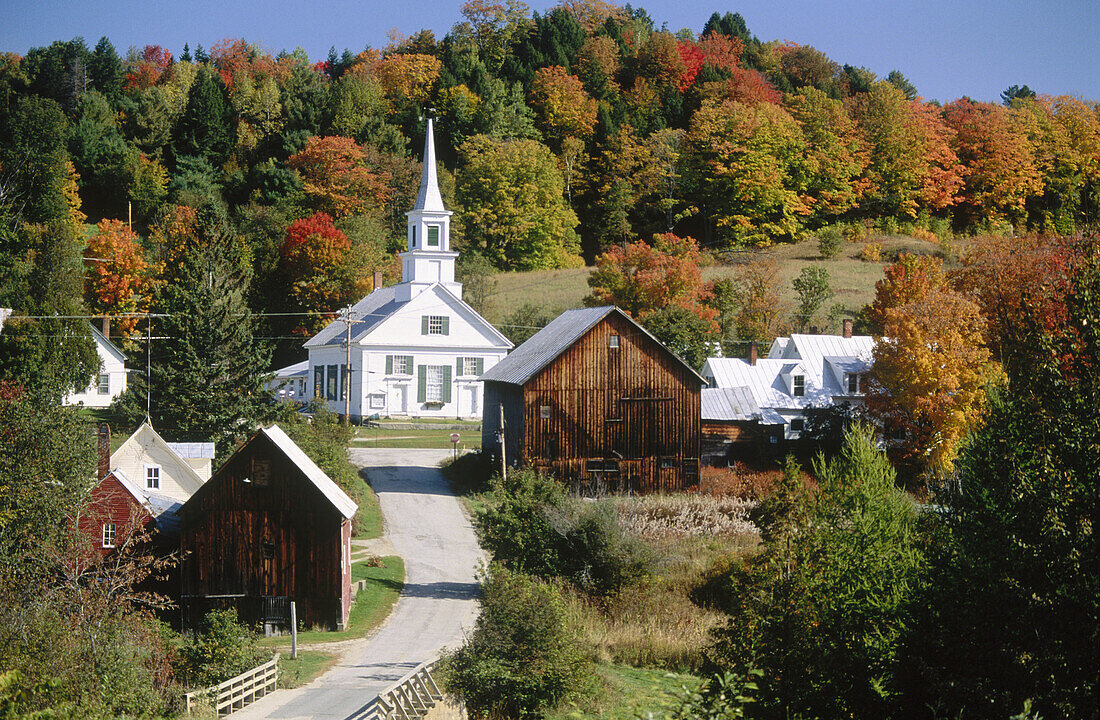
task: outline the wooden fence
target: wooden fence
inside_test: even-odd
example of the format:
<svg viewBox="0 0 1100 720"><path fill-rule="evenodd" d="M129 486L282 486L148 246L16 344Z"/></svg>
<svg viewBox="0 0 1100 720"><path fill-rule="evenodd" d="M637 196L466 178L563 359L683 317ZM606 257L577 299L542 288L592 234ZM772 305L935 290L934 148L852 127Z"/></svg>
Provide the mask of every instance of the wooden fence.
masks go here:
<svg viewBox="0 0 1100 720"><path fill-rule="evenodd" d="M205 702L212 705L220 717L245 707L259 698L276 689L279 654L267 662L213 687L185 694L187 715L200 703Z"/></svg>
<svg viewBox="0 0 1100 720"><path fill-rule="evenodd" d="M361 720L419 720L425 717L430 709L443 697L431 674L435 666L435 660L421 665L388 688L382 691L366 709Z"/></svg>

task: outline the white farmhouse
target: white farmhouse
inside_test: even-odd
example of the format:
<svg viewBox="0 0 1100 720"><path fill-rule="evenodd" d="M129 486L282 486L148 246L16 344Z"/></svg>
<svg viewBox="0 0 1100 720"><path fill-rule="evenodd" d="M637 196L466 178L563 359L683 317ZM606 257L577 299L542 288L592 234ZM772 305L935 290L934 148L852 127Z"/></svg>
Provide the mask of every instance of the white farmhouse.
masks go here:
<svg viewBox="0 0 1100 720"><path fill-rule="evenodd" d="M505 357L512 343L462 300L462 284L455 282L455 261L459 254L450 248L450 211L446 211L439 191L432 125L428 120L421 183L414 209L408 213L407 250L401 254L404 279L398 285L376 289L305 343L308 354L308 390L312 397L323 399L334 413L345 412L345 392L350 388L348 411L353 420L373 415L427 417L481 417L483 388L477 377Z"/></svg>
<svg viewBox="0 0 1100 720"><path fill-rule="evenodd" d="M874 339L869 336L853 336L851 320L845 320L843 335L796 334L775 339L765 358L758 358L755 344L750 345L749 359L729 358L708 358L701 373L712 388L746 388L759 409L765 416L784 422L786 439L798 439L805 426L805 409L810 408L825 408L845 402L862 404L864 379L871 367Z"/></svg>
<svg viewBox="0 0 1100 720"><path fill-rule="evenodd" d="M71 393L63 398L63 404L68 405L82 404L87 407L105 408L109 406L125 390L127 383L125 364L126 358L122 351L93 326L90 326L100 362L100 370L92 377L92 381L88 387L78 392Z"/></svg>

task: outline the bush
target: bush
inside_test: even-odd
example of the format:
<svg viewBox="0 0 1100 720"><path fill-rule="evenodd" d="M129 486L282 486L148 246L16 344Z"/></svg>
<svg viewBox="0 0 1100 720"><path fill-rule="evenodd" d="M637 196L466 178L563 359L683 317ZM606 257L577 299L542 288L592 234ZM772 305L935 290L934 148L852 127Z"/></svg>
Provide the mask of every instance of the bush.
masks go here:
<svg viewBox="0 0 1100 720"><path fill-rule="evenodd" d="M624 533L612 504L606 501L594 502L568 497L560 484L551 477L528 468L510 473L506 482L494 476L488 508L474 519L484 546L500 562L513 569L546 578L560 577L589 592L607 594L647 572L651 564L648 549L642 542Z"/></svg>
<svg viewBox="0 0 1100 720"><path fill-rule="evenodd" d="M486 453L480 451L466 453L455 458L445 460L442 467L443 474L452 484L460 494L483 492L489 489L492 470L490 460Z"/></svg>
<svg viewBox="0 0 1100 720"><path fill-rule="evenodd" d="M443 657L443 674L448 691L461 695L472 718L524 718L534 716L584 685L590 673L574 631L565 623L565 609L559 592L552 586L494 563L482 582L481 610L472 635L462 648Z"/></svg>
<svg viewBox="0 0 1100 720"><path fill-rule="evenodd" d="M840 254L844 240L844 238L839 228L835 226L828 226L820 229L817 233L818 249L822 258L829 259L836 257Z"/></svg>
<svg viewBox="0 0 1100 720"><path fill-rule="evenodd" d="M881 243L871 242L863 244L859 255L862 260L868 262L880 262L882 255L882 247Z"/></svg>
<svg viewBox="0 0 1100 720"><path fill-rule="evenodd" d="M204 616L202 632L190 634L181 648L176 670L191 687L203 688L218 684L270 659L265 651L256 646L257 634L238 622L236 609L223 610L212 610Z"/></svg>

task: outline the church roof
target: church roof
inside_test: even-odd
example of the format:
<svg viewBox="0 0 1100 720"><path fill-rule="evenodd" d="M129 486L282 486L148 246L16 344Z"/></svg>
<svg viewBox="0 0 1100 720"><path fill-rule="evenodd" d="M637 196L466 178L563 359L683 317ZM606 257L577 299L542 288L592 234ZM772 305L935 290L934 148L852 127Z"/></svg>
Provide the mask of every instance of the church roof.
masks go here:
<svg viewBox="0 0 1100 720"><path fill-rule="evenodd" d="M384 320L408 303L396 300L396 286L378 288L357 303L351 309L352 324L351 333L353 343L359 341ZM344 341L347 333L346 314L332 322L304 343L304 347L317 347Z"/></svg>
<svg viewBox="0 0 1100 720"><path fill-rule="evenodd" d="M413 211L433 211L446 212L438 186L437 163L434 143L433 122L430 117L427 122L421 181L418 194Z"/></svg>

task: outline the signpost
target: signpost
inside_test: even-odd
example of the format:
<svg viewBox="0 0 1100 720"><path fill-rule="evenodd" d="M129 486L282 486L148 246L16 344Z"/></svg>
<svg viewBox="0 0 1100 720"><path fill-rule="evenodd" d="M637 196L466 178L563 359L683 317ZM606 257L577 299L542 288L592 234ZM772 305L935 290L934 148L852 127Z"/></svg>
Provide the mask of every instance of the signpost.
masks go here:
<svg viewBox="0 0 1100 720"><path fill-rule="evenodd" d="M460 435L457 433L452 433L450 436L450 440L452 444L453 448L453 457L457 460L457 445L460 439Z"/></svg>

